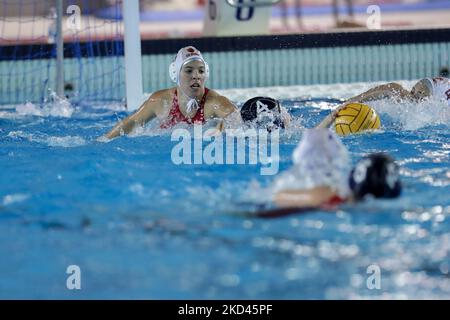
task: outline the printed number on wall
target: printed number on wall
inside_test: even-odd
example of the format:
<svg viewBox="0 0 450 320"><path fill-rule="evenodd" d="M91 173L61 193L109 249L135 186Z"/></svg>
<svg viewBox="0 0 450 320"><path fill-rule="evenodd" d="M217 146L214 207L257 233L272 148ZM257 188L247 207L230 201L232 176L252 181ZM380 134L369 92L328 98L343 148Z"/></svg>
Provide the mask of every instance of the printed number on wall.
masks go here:
<svg viewBox="0 0 450 320"><path fill-rule="evenodd" d="M248 6L248 7L241 8L237 8L236 15L236 19L239 21L248 21L252 19L254 13L254 9L256 9L252 6ZM244 3L244 0L238 0L239 5ZM255 2L255 0L251 0L251 2Z"/></svg>

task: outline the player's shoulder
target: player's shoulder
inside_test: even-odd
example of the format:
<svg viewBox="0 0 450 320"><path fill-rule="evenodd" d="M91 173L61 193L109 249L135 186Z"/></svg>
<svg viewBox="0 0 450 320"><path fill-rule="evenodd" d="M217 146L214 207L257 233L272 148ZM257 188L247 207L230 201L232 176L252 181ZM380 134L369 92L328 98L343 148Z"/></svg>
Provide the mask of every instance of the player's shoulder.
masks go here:
<svg viewBox="0 0 450 320"><path fill-rule="evenodd" d="M175 91L175 88L171 88L167 89L164 89L156 91L155 92L151 94L150 98L157 98L161 99L168 98L172 97Z"/></svg>

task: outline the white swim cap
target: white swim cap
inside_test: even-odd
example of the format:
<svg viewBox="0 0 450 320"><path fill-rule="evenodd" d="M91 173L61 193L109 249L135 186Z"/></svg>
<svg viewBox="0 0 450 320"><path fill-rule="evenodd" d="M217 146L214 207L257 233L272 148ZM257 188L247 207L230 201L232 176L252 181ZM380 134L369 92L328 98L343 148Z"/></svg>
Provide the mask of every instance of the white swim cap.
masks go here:
<svg viewBox="0 0 450 320"><path fill-rule="evenodd" d="M205 67L206 80L209 76L209 67L207 63L204 59L200 51L196 49L196 48L192 46L181 48L178 52L176 57L169 67L169 72L171 80L179 85L180 85L179 80L179 75L183 65L191 61L196 60L202 61Z"/></svg>
<svg viewBox="0 0 450 320"><path fill-rule="evenodd" d="M293 153L293 160L294 166L280 175L276 180L274 186L276 191L290 189L307 189L322 186L329 186L335 188L340 197L348 195L349 190L347 181L350 170L350 159L347 150L339 138L333 131L326 129L305 129L301 140Z"/></svg>
<svg viewBox="0 0 450 320"><path fill-rule="evenodd" d="M434 84L432 78L426 77L428 78L424 78L423 81L424 85L429 89L430 95L433 94L434 88Z"/></svg>
<svg viewBox="0 0 450 320"><path fill-rule="evenodd" d="M332 161L343 154L344 157L347 157L347 150L335 133L328 129L323 129L316 128L312 129L305 129L301 140L293 153L293 160L294 164L299 164L310 160L314 163L319 159L331 164ZM349 159L339 159L339 162L341 162ZM313 160L314 156L318 159Z"/></svg>

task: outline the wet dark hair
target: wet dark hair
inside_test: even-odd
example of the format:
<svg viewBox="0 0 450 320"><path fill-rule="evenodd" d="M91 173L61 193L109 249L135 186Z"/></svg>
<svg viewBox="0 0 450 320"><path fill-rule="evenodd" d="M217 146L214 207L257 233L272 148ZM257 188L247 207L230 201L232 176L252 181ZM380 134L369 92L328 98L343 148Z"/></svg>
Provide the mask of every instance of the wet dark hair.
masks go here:
<svg viewBox="0 0 450 320"><path fill-rule="evenodd" d="M241 108L240 112L242 118L244 122L251 123L255 123L259 127L266 127L269 131L274 128L284 128L284 123L281 117L281 109L279 101L269 97L265 97L259 96L250 99L245 102ZM260 121L257 116L265 112L269 114L269 110L272 117L268 117L267 121Z"/></svg>
<svg viewBox="0 0 450 320"><path fill-rule="evenodd" d="M384 153L376 153L360 159L351 172L349 179L349 185L356 199L361 199L367 195L371 195L377 198L394 198L399 196L402 188L398 172L399 168L392 157Z"/></svg>

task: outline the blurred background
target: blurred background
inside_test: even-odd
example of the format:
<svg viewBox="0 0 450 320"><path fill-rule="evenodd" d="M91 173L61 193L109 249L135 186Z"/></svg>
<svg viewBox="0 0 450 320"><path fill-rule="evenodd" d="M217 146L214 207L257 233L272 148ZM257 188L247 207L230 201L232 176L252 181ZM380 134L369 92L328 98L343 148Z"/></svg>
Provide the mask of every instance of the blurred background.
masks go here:
<svg viewBox="0 0 450 320"><path fill-rule="evenodd" d="M304 69L296 71L297 80L289 71L278 77L258 76L259 67L248 71L249 77L245 83L233 76L225 81L226 72L210 77L211 85L222 89L236 87L305 84L406 79L437 73L440 67L448 65L446 29L450 27L450 0L219 0L141 0L137 8L137 0L66 1L58 0L0 0L0 103L45 102L58 85L65 85L55 91L80 101L91 100L99 101L124 100L125 87L124 36L124 8L128 11L133 7L133 16L125 21L134 22L138 16L140 22L127 31L132 35L140 30L142 49L134 42L136 57L131 57L130 62L138 61L141 53L144 92L151 92L171 85L167 75L167 65L180 46L195 45L210 53L209 59L227 70L238 69L237 62L246 58L233 59L225 58L225 52L258 51L260 65L265 65L265 59L278 61L278 55L271 57L265 55L267 50L298 50L298 56L292 55L290 65L284 57L283 66L289 69L291 64L299 66L301 57ZM368 54L352 49L362 45L371 52L375 46L381 53L369 58ZM378 63L387 64L395 58L396 64L382 69L393 74L378 75ZM360 74L352 69L351 76L340 70L334 71L334 65L343 69L354 68L355 62L360 61ZM318 56L310 51L324 46L331 49L322 52L328 58ZM327 68L316 67L310 70L309 56L322 66L328 61ZM424 44L431 41L437 42L435 52ZM62 25L61 42L57 38L57 25ZM57 42L64 44L57 60ZM405 49L405 43L411 43L421 48ZM61 22L57 18L56 4L60 4ZM374 63L374 72L369 70L368 63ZM384 33L368 32L378 30L389 31ZM343 55L340 48L350 51ZM141 87L137 83L130 87ZM64 83L55 76L65 79ZM394 50L403 50L401 54ZM415 52L417 58L410 55Z"/></svg>
<svg viewBox="0 0 450 320"><path fill-rule="evenodd" d="M450 25L450 1L446 0L285 0L279 1L273 0L276 4L264 7L252 7L236 8L234 12L244 20L263 12L269 16L268 26L249 32L253 34L276 34L299 33L326 32L338 29L355 28L367 28L368 19L379 17L379 28L413 27L417 28L444 27ZM219 6L229 6L225 0L140 0L140 18L142 39L193 37L205 35L223 35L212 32L205 27L205 20L208 14L215 14ZM20 0L22 1L9 1L0 8L3 30L0 41L15 41L26 38L35 41L39 33L48 33L48 28L54 15L54 1ZM73 4L80 7L82 20L99 28L96 37L108 37L110 31L101 29L106 21L121 21L121 1L111 0L90 1L80 0L78 1L64 1L64 9ZM233 3L250 6L257 2L266 0L228 0ZM232 32L226 35L244 34L249 31L240 29L241 30ZM17 16L21 16L21 26L15 25ZM27 29L27 16L32 18ZM38 23L40 18L44 25L40 28ZM216 17L217 20L225 17Z"/></svg>

